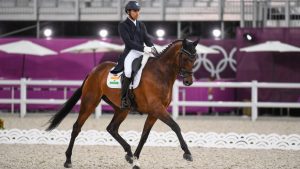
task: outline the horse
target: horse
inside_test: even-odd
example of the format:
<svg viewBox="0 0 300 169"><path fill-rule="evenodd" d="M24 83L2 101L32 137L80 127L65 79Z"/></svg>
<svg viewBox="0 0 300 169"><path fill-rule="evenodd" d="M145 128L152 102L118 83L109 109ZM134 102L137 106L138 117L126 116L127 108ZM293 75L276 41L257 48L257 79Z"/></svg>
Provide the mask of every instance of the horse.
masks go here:
<svg viewBox="0 0 300 169"><path fill-rule="evenodd" d="M179 140L182 150L184 151L183 158L188 161L193 161L192 155L187 145L182 136L180 127L171 117L167 110L172 98L172 87L179 74L183 79L183 85L190 86L193 82L193 66L197 58L196 51L198 40L194 41L185 39L173 41L156 57L151 57L143 69L142 76L139 86L133 91L138 112L142 114L147 114L147 116L139 143L134 153L132 153L131 146L119 135L118 130L120 125L125 119L130 111L130 109L120 109L121 102L120 97L121 90L109 88L106 82L109 71L117 64L109 61L97 65L87 76L80 87L75 91L71 97L63 106L49 121L50 124L45 131L50 131L57 127L71 110L81 97L81 103L78 118L74 124L69 145L65 153L66 159L63 167L72 168L71 157L75 139L80 132L83 125L87 119L94 111L97 105L103 100L113 107L115 112L111 121L106 129L120 144L126 153L125 158L128 163L133 164L133 168L140 168L137 164L143 146L147 139L151 129L158 119L168 125L176 134Z"/></svg>

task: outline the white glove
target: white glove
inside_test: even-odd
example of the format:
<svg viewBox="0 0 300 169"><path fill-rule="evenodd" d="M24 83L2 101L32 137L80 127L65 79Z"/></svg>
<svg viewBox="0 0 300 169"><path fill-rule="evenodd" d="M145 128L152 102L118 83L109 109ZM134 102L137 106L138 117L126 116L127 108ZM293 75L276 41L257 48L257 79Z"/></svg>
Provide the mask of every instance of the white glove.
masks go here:
<svg viewBox="0 0 300 169"><path fill-rule="evenodd" d="M151 47L152 53L155 54L153 55L158 54L157 49L154 47L156 46L153 46Z"/></svg>
<svg viewBox="0 0 300 169"><path fill-rule="evenodd" d="M152 52L152 48L147 46L144 47L144 52L146 53L150 53L149 54Z"/></svg>

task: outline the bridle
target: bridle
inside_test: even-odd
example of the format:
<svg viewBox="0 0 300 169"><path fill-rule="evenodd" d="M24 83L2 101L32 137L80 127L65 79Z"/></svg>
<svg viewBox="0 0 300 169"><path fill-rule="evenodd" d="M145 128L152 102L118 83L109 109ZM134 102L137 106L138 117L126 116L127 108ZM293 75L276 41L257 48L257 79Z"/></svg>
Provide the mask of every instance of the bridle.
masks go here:
<svg viewBox="0 0 300 169"><path fill-rule="evenodd" d="M181 46L179 58L180 59L179 64L179 76L180 76L184 78L188 78L186 77L192 76L193 72L186 69L182 66L182 58L183 60L182 54L184 54L188 55L188 60L192 62L194 62L196 60L197 56L196 52L194 53L193 54L188 51L182 47Z"/></svg>

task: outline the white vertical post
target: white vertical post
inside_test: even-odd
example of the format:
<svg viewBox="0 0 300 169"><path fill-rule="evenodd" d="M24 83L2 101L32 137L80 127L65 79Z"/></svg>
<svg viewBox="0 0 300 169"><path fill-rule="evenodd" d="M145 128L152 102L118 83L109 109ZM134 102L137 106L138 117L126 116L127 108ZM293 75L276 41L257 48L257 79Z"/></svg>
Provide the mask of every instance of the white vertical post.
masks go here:
<svg viewBox="0 0 300 169"><path fill-rule="evenodd" d="M64 87L63 92L63 99L67 99L67 87Z"/></svg>
<svg viewBox="0 0 300 169"><path fill-rule="evenodd" d="M160 0L160 4L161 8L160 12L161 16L161 20L163 20L164 21L166 17L165 16L165 1L164 0Z"/></svg>
<svg viewBox="0 0 300 169"><path fill-rule="evenodd" d="M25 78L21 78L20 93L20 117L23 118L26 114L26 105L27 91L26 80Z"/></svg>
<svg viewBox="0 0 300 169"><path fill-rule="evenodd" d="M36 20L38 16L38 2L37 1L39 0L35 0L33 1L34 7L34 15L33 13L35 20Z"/></svg>
<svg viewBox="0 0 300 169"><path fill-rule="evenodd" d="M15 98L14 97L15 93L14 90L14 86L12 86L11 89L12 90L11 93L11 98L13 102ZM14 114L14 103L11 103L11 114Z"/></svg>
<svg viewBox="0 0 300 169"><path fill-rule="evenodd" d="M74 13L75 11L76 20L80 20L80 11L79 13L80 9L79 0L75 0L75 6Z"/></svg>
<svg viewBox="0 0 300 169"><path fill-rule="evenodd" d="M15 99L15 88L13 85L11 88L11 100L14 101ZM12 101L11 106L11 114L14 114L15 110L15 105Z"/></svg>
<svg viewBox="0 0 300 169"><path fill-rule="evenodd" d="M257 88L258 82L256 81L252 81L251 94L251 119L252 121L256 121L256 120L258 116L258 109L257 105L258 101L258 86Z"/></svg>
<svg viewBox="0 0 300 169"><path fill-rule="evenodd" d="M290 27L290 9L291 11L290 6L290 0L286 0L285 7L285 20L286 24L285 22L286 26L285 24L286 27Z"/></svg>
<svg viewBox="0 0 300 169"><path fill-rule="evenodd" d="M253 7L252 18L252 27L255 28L257 27L258 11L257 8L258 8L258 4L257 0L254 0L252 3Z"/></svg>
<svg viewBox="0 0 300 169"><path fill-rule="evenodd" d="M241 0L240 3L240 27L244 28L245 26L245 5L244 0Z"/></svg>
<svg viewBox="0 0 300 169"><path fill-rule="evenodd" d="M185 89L181 90L182 92L182 100L185 101L186 101L186 90ZM186 114L186 106L182 106L182 115L185 116Z"/></svg>
<svg viewBox="0 0 300 169"><path fill-rule="evenodd" d="M95 119L99 119L102 114L102 108L101 101L96 108L95 111Z"/></svg>
<svg viewBox="0 0 300 169"><path fill-rule="evenodd" d="M119 0L121 1L117 1L119 2L117 8L118 8L117 12L118 10L117 15L118 15L120 20L123 20L123 8L122 7L124 6L122 6L124 2L123 0Z"/></svg>
<svg viewBox="0 0 300 169"><path fill-rule="evenodd" d="M181 21L177 21L177 39L180 39L182 35L181 30Z"/></svg>
<svg viewBox="0 0 300 169"><path fill-rule="evenodd" d="M173 86L172 95L172 116L174 120L178 118L179 114L179 108L178 104L179 100L179 87L178 82L176 79Z"/></svg>
<svg viewBox="0 0 300 169"><path fill-rule="evenodd" d="M263 27L267 27L268 15L268 10L270 5L269 4L267 1L261 1L260 5L261 3L263 6Z"/></svg>

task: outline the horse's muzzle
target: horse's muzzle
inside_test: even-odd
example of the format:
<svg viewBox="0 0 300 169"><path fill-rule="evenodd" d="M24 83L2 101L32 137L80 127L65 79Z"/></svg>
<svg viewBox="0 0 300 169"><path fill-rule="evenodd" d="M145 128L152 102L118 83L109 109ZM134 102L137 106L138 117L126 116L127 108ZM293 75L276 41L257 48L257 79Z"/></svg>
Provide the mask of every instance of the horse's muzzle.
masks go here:
<svg viewBox="0 0 300 169"><path fill-rule="evenodd" d="M193 81L183 79L183 83L185 86L189 86L193 84Z"/></svg>

